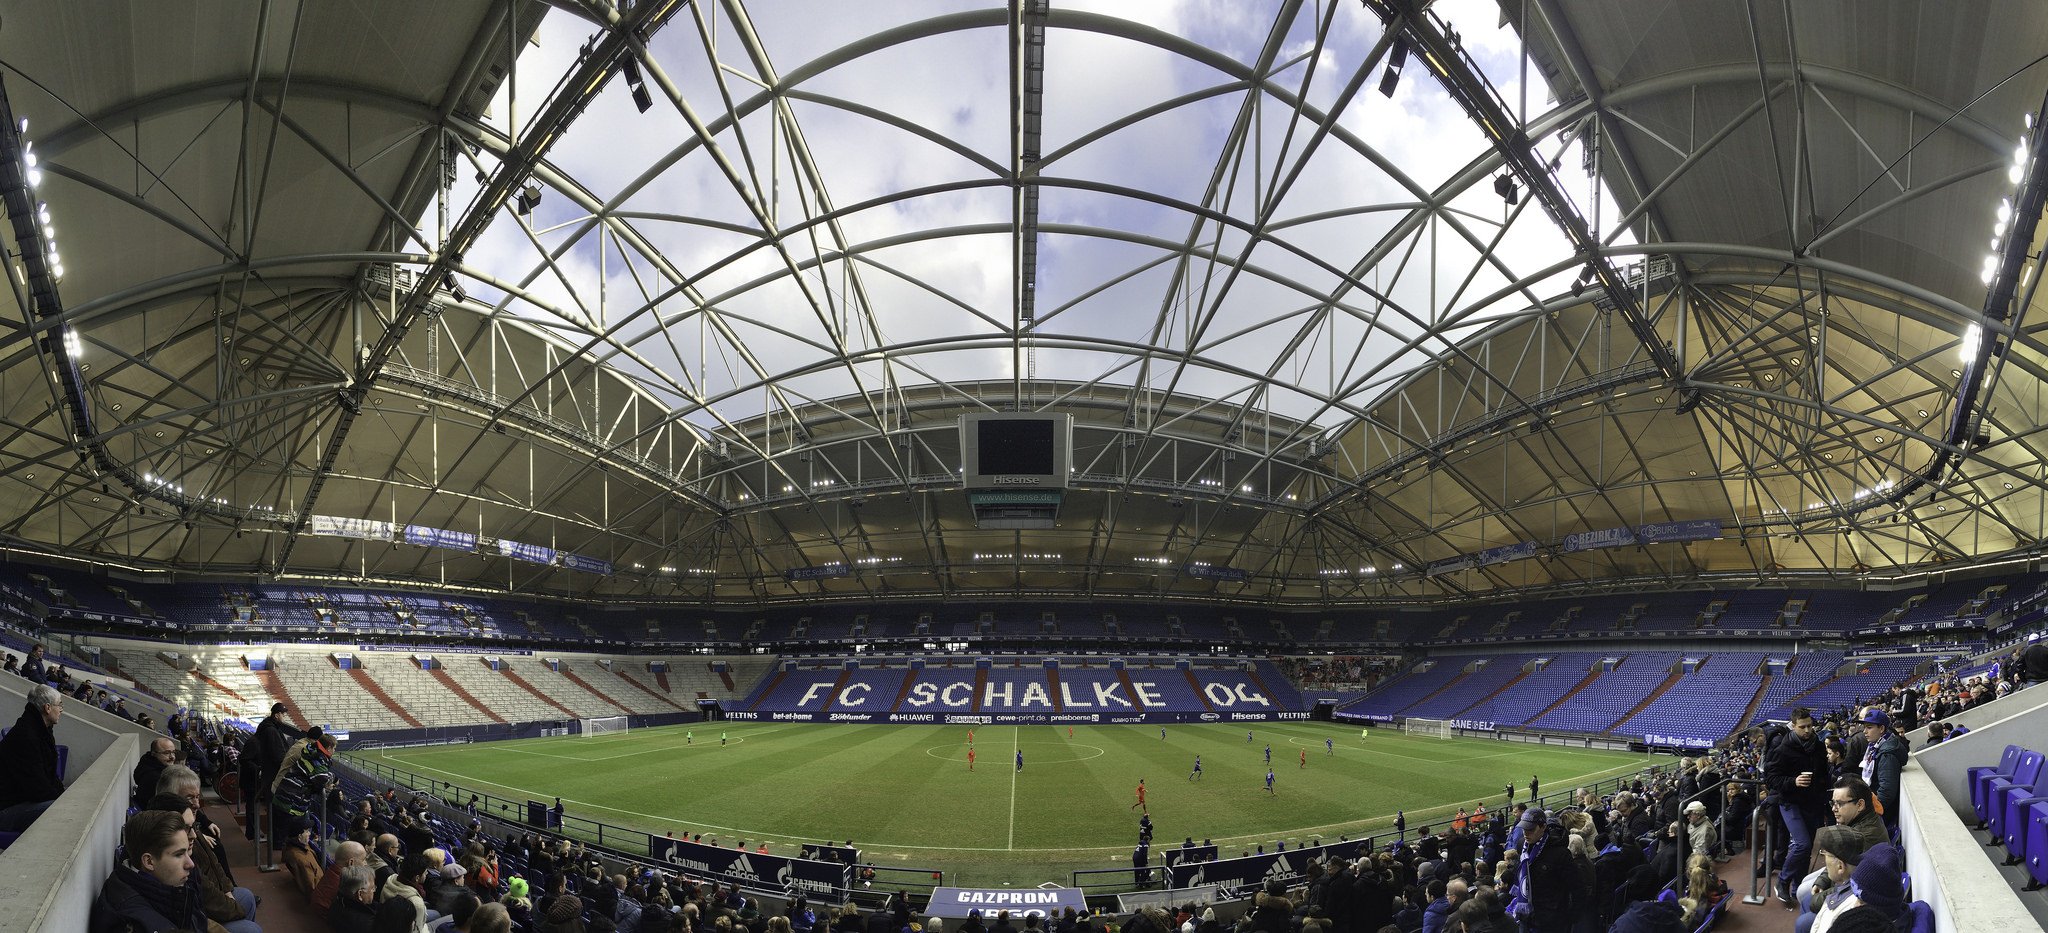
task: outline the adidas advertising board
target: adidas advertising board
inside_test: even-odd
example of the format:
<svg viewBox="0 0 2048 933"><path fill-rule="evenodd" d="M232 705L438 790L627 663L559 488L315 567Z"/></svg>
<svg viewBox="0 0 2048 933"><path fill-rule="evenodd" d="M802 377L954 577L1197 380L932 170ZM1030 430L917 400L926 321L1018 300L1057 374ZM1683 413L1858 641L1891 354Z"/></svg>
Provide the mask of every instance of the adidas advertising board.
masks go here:
<svg viewBox="0 0 2048 933"><path fill-rule="evenodd" d="M652 858L685 871L711 876L757 890L783 893L791 890L820 895L830 895L851 885L851 867L843 864L747 852L649 835L648 850Z"/></svg>
<svg viewBox="0 0 2048 933"><path fill-rule="evenodd" d="M1370 839L1347 841L1274 853L1202 862L1172 864L1165 869L1170 886L1177 889L1219 884L1225 891L1234 892L1256 889L1268 880L1281 880L1291 884L1302 877L1308 865L1316 861L1332 858L1356 859L1361 852L1370 851Z"/></svg>

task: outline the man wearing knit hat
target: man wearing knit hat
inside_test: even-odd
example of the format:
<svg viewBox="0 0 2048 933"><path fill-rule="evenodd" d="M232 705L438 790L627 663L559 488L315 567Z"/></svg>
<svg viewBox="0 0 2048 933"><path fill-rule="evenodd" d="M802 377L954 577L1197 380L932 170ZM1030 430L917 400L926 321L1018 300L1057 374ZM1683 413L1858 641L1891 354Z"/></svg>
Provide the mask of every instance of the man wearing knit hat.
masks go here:
<svg viewBox="0 0 2048 933"><path fill-rule="evenodd" d="M1906 910L1901 874L1903 866L1900 854L1894 845L1887 843L1870 848L1855 866L1846 885L1839 886L1817 910L1809 933L1828 933L1839 916L1859 906L1872 907L1895 922Z"/></svg>
<svg viewBox="0 0 2048 933"><path fill-rule="evenodd" d="M1867 746L1861 764L1861 776L1870 786L1879 804L1879 811L1888 829L1896 829L1899 807L1899 792L1901 775L1908 753L1908 745L1905 739L1891 728L1890 720L1884 710L1874 707L1864 710L1860 718Z"/></svg>

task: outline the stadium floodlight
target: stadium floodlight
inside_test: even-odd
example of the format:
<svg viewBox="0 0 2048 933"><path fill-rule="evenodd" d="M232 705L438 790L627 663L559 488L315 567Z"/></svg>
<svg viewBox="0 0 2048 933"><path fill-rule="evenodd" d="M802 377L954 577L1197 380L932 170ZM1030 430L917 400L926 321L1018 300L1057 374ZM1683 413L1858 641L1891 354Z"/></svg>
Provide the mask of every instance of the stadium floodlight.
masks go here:
<svg viewBox="0 0 2048 933"><path fill-rule="evenodd" d="M1408 57L1407 43L1404 39L1397 38L1378 89L1382 95L1391 98L1394 94L1398 84L1401 70Z"/></svg>

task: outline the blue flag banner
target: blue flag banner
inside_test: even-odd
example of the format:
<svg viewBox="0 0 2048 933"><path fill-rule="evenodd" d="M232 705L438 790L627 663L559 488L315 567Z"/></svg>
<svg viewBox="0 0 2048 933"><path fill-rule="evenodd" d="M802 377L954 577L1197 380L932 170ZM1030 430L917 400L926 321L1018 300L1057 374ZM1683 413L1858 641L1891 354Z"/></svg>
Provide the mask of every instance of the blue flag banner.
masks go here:
<svg viewBox="0 0 2048 933"><path fill-rule="evenodd" d="M608 561L567 552L560 552L559 557L561 566L567 569L602 575L610 575L613 571L613 564Z"/></svg>
<svg viewBox="0 0 2048 933"><path fill-rule="evenodd" d="M979 911L984 915L992 917L1003 910L1015 916L1051 916L1068 907L1082 913L1087 910L1083 889L1076 888L975 889L941 887L933 889L926 913L943 918L966 918L970 911Z"/></svg>
<svg viewBox="0 0 2048 933"><path fill-rule="evenodd" d="M1636 529L1637 538L1642 544L1719 539L1723 534L1723 525L1719 519L1693 520L1643 524Z"/></svg>
<svg viewBox="0 0 2048 933"><path fill-rule="evenodd" d="M405 540L409 543L425 546L446 548L473 553L477 547L477 534L418 525L406 525L404 531Z"/></svg>
<svg viewBox="0 0 2048 933"><path fill-rule="evenodd" d="M785 579L790 582L808 581L833 578L841 578L849 576L851 572L847 565L839 563L792 568L784 572Z"/></svg>
<svg viewBox="0 0 2048 933"><path fill-rule="evenodd" d="M1638 543L1633 529L1626 526L1617 527L1566 535L1563 541L1563 551L1567 553L1631 545Z"/></svg>
<svg viewBox="0 0 2048 933"><path fill-rule="evenodd" d="M556 558L556 553L552 548L505 539L501 539L498 544L500 554L513 559L527 562L552 565Z"/></svg>

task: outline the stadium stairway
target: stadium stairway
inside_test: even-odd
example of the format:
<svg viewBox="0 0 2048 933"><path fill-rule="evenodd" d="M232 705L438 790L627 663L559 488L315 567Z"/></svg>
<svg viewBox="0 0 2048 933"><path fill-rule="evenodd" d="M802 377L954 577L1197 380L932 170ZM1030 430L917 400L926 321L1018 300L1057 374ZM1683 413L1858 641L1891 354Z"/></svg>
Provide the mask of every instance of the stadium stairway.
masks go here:
<svg viewBox="0 0 2048 933"><path fill-rule="evenodd" d="M820 708L820 712L829 712L834 702L838 699L848 680L852 675L852 671L843 669L838 676Z"/></svg>
<svg viewBox="0 0 2048 933"><path fill-rule="evenodd" d="M728 693L737 693L737 687L729 669L717 672Z"/></svg>
<svg viewBox="0 0 2048 933"><path fill-rule="evenodd" d="M1514 686L1528 676L1528 671L1519 671L1515 676L1477 701L1459 710L1451 718L1458 718L1473 710L1491 702L1496 697Z"/></svg>
<svg viewBox="0 0 2048 933"><path fill-rule="evenodd" d="M666 671L655 671L655 676L656 682L664 694L673 693L672 689L668 679Z"/></svg>
<svg viewBox="0 0 2048 933"><path fill-rule="evenodd" d="M1412 708L1426 703L1437 696L1455 688L1470 676L1470 672L1462 671L1436 690L1418 700L1414 703L1410 704L1408 708Z"/></svg>
<svg viewBox="0 0 2048 933"><path fill-rule="evenodd" d="M1737 721L1734 731L1739 732L1749 726L1766 696L1771 685L1773 678L1772 674L1767 673L1762 676L1757 689L1742 715Z"/></svg>
<svg viewBox="0 0 2048 933"><path fill-rule="evenodd" d="M1650 706L1678 683L1683 674L1681 669L1675 669L1643 699L1623 715L1601 731L1612 732Z"/></svg>
<svg viewBox="0 0 2048 933"><path fill-rule="evenodd" d="M287 705L289 717L300 730L310 729L310 723L301 711L300 704L294 701L289 691L274 670L266 670L254 672L263 687L276 701Z"/></svg>
<svg viewBox="0 0 2048 933"><path fill-rule="evenodd" d="M978 713L981 709L986 690L989 673L987 668L978 667L976 673L972 711Z"/></svg>
<svg viewBox="0 0 2048 933"><path fill-rule="evenodd" d="M431 670L431 676L457 697L471 706L494 722L503 725L508 721L488 707L454 679L443 667L437 666Z"/></svg>
<svg viewBox="0 0 2048 933"><path fill-rule="evenodd" d="M1213 712L1215 707L1205 692L1201 683L1191 668L1183 672L1196 696L1202 703L1204 709Z"/></svg>
<svg viewBox="0 0 2048 933"><path fill-rule="evenodd" d="M1124 695L1130 698L1133 708L1138 712L1146 712L1145 704L1139 695L1130 677L1127 669L1119 668L1117 672L1117 678L1125 691ZM1196 685L1198 696L1199 694L1199 685ZM1205 697L1203 702L1207 702Z"/></svg>
<svg viewBox="0 0 2048 933"><path fill-rule="evenodd" d="M907 696L918 679L922 670L913 668L908 671L897 696L890 707L890 712L895 712L899 710L903 701Z"/></svg>
<svg viewBox="0 0 2048 933"><path fill-rule="evenodd" d="M423 723L392 699L389 695L364 667L356 666L349 669L348 674L365 692L378 701L388 710L413 728L423 728Z"/></svg>
<svg viewBox="0 0 2048 933"><path fill-rule="evenodd" d="M1064 704L1060 689L1059 672L1057 668L1046 668L1045 672L1055 713L1064 713Z"/></svg>
<svg viewBox="0 0 2048 933"><path fill-rule="evenodd" d="M657 692L639 681L623 670L619 670L615 668L614 673L628 684L667 706L682 710L682 706L676 703L663 692ZM666 684L663 683L663 691L667 690ZM658 674L659 677L665 677L665 674Z"/></svg>
<svg viewBox="0 0 2048 933"><path fill-rule="evenodd" d="M582 718L568 708L543 692L514 671L508 665L499 672L515 685L551 707L561 712L565 718L572 719Z"/></svg>
<svg viewBox="0 0 2048 933"><path fill-rule="evenodd" d="M1273 699L1276 695L1270 690L1264 680L1257 671L1257 664L1253 666L1245 672L1248 678L1257 689L1260 695Z"/></svg>
<svg viewBox="0 0 2048 933"><path fill-rule="evenodd" d="M1596 665L1582 681L1535 715L1528 718L1525 722L1534 722L1562 706L1583 690L1592 685L1600 676L1603 671Z"/></svg>
<svg viewBox="0 0 2048 933"><path fill-rule="evenodd" d="M571 670L567 664L563 664L559 672L565 679L587 691L624 714L633 714L631 709L580 676Z"/></svg>
<svg viewBox="0 0 2048 933"><path fill-rule="evenodd" d="M787 670L776 670L771 677L757 690L751 703L746 704L746 710L756 710L764 699L773 693L787 675Z"/></svg>

